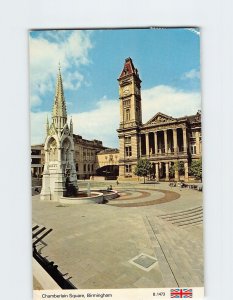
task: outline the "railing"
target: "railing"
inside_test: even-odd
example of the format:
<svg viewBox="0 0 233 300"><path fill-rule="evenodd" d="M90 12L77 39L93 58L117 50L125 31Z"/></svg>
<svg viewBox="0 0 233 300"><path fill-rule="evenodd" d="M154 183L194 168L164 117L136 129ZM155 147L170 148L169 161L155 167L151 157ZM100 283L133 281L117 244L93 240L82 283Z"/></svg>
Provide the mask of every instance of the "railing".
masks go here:
<svg viewBox="0 0 233 300"><path fill-rule="evenodd" d="M69 273L63 274L58 270L58 265L54 264L54 262L48 260L39 253L36 248L36 245L40 242L44 244L43 239L53 230L51 229L46 230L45 226L40 228L40 227L39 225L35 225L32 229L32 236L33 242L32 240L33 253L33 257L43 268L56 282L62 289L76 289L76 287L68 280L72 277L66 279L63 277Z"/></svg>
<svg viewBox="0 0 233 300"><path fill-rule="evenodd" d="M141 157L149 158L151 157L172 156L178 156L187 155L187 151L171 152L159 152L158 150L158 153L145 154L141 154Z"/></svg>

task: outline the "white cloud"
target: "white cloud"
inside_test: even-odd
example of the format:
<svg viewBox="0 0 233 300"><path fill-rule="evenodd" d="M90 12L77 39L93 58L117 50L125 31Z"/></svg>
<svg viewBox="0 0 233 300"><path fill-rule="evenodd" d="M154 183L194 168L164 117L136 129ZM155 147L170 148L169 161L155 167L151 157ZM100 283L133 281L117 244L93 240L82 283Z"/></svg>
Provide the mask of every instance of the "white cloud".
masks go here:
<svg viewBox="0 0 233 300"><path fill-rule="evenodd" d="M72 116L74 127L74 133L81 135L85 139L97 139L102 140L105 146L114 147L118 147L118 139L116 130L119 126L120 113L119 110L119 100L110 100L103 97L97 104L97 108L90 111L76 114L72 114ZM195 114L201 107L201 97L199 93L184 92L168 86L158 86L142 91L142 101L143 123L147 122L154 115L159 112L176 117ZM31 129L32 136L31 143L43 143L45 136L45 127L47 115L48 113L45 112L41 113L31 113L32 124Z"/></svg>
<svg viewBox="0 0 233 300"><path fill-rule="evenodd" d="M78 72L76 71L74 72L68 73L63 80L63 85L65 90L77 90L81 85L84 80L84 76Z"/></svg>
<svg viewBox="0 0 233 300"><path fill-rule="evenodd" d="M196 70L197 69L193 69L183 74L182 79L200 79L200 71Z"/></svg>
<svg viewBox="0 0 233 300"><path fill-rule="evenodd" d="M162 112L163 113L174 117L178 117L195 114L201 106L201 98L200 93L194 92L187 92L175 89L174 87L160 85L147 90L142 91L142 108L143 122L146 122L158 112Z"/></svg>
<svg viewBox="0 0 233 300"><path fill-rule="evenodd" d="M104 145L107 146L118 147L118 141L116 129L119 127L119 117L120 119L119 103L117 100L113 100L101 99L98 103L98 105L96 109L88 112L84 112L77 114L72 115L74 126L74 132L83 136L84 139L95 139L102 140Z"/></svg>
<svg viewBox="0 0 233 300"><path fill-rule="evenodd" d="M54 81L57 71L59 62L61 63L63 76L65 78L64 85L66 89L72 89L70 90L78 89L84 81L83 75L73 70L73 66L77 67L89 63L88 52L92 47L89 32L77 31L73 31L67 35L67 31L56 31L46 32L45 33L36 37L30 37L30 46L29 50L30 56L30 78L31 100L31 104L35 106L41 104L37 101L33 101L32 97L38 97L43 95L49 91L53 91L54 85ZM50 40L47 40L49 36Z"/></svg>
<svg viewBox="0 0 233 300"><path fill-rule="evenodd" d="M31 122L31 143L32 145L44 143L44 142L46 135L46 126L47 116L49 116L52 114L49 112L35 112L37 113L31 112L30 116Z"/></svg>
<svg viewBox="0 0 233 300"><path fill-rule="evenodd" d="M32 95L30 101L31 99L31 105L34 106L39 106L41 104L41 100L39 96L37 95Z"/></svg>

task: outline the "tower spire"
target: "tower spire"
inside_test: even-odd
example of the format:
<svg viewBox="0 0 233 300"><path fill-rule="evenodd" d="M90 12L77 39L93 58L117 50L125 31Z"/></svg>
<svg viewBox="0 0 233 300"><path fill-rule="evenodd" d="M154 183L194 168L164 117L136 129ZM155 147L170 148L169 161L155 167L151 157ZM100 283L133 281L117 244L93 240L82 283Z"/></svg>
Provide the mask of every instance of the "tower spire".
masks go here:
<svg viewBox="0 0 233 300"><path fill-rule="evenodd" d="M52 115L53 121L54 124L57 129L62 129L66 123L67 121L67 115L66 106L63 88L63 84L62 79L60 62L59 61L57 79L56 86L54 102Z"/></svg>

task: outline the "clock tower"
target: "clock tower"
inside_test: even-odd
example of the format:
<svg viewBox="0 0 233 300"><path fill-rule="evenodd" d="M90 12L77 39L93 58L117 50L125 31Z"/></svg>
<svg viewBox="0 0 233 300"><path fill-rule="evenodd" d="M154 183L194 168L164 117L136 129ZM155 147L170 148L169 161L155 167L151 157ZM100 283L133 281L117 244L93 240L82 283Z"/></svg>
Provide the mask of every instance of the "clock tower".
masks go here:
<svg viewBox="0 0 233 300"><path fill-rule="evenodd" d="M125 59L124 67L118 79L119 83L119 89L120 111L120 128L126 128L138 126L142 125L141 101L141 81L139 77L138 70L135 68L131 58L130 57Z"/></svg>
<svg viewBox="0 0 233 300"><path fill-rule="evenodd" d="M118 131L119 143L120 150L119 171L119 176L122 178L126 178L135 177L134 173L134 169L137 163L139 156L139 135L140 127L142 124L141 97L141 81L139 76L138 71L134 66L132 59L130 57L125 59L124 67L118 79L119 85L120 118L120 123Z"/></svg>

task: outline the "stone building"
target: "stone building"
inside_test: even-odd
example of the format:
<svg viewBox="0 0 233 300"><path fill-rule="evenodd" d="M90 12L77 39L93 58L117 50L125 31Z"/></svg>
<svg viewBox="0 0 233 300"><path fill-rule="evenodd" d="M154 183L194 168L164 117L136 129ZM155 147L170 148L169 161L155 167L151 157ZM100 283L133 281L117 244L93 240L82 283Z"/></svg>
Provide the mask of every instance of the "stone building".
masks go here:
<svg viewBox="0 0 233 300"><path fill-rule="evenodd" d="M108 179L117 179L117 178L119 174L119 168L118 164L119 162L119 149L107 148L97 153L96 157L95 170L95 175L99 176L103 176Z"/></svg>
<svg viewBox="0 0 233 300"><path fill-rule="evenodd" d="M105 169L111 170L112 160L111 156L113 151L117 154L120 152L116 149L104 147L102 141L96 140L88 140L79 135L73 134L74 146L74 155L75 167L77 175L77 179L88 179L93 176L97 174L101 176L106 176ZM44 158L45 154L44 147L44 143L39 145L31 145L31 176L35 178L41 177L43 173L44 165ZM114 158L114 163L119 164L116 162Z"/></svg>
<svg viewBox="0 0 233 300"><path fill-rule="evenodd" d="M76 165L77 177L79 179L88 179L96 174L96 170L98 169L97 156L100 151L107 149L107 148L103 146L102 141L96 140L87 140L82 138L82 136L73 134L74 140L74 145L75 151L74 156Z"/></svg>
<svg viewBox="0 0 233 300"><path fill-rule="evenodd" d="M43 145L39 144L41 145L32 145L31 148L31 171L32 177L40 178L42 176L44 164L44 156Z"/></svg>
<svg viewBox="0 0 233 300"><path fill-rule="evenodd" d="M201 144L201 114L199 110L196 115L175 118L164 114L160 112L156 113L149 121L144 124L142 122L142 115L141 82L138 71L134 66L131 58L126 58L123 69L118 79L119 85L120 119L120 124L118 131L120 152L119 163L119 178L135 178L134 170L139 158L147 158L152 164L152 175L158 180L170 180L170 170L173 165L178 165L183 164L184 168L183 178L188 181L189 175L189 167L192 160L199 159L202 151ZM176 166L175 171L175 180L179 180L180 175Z"/></svg>

